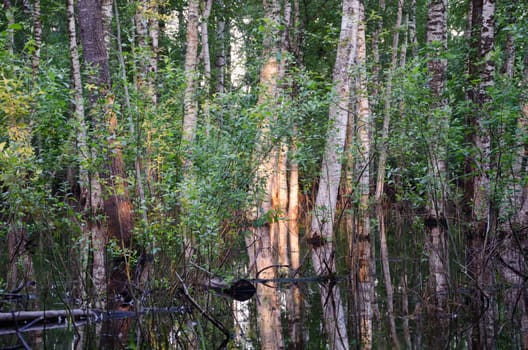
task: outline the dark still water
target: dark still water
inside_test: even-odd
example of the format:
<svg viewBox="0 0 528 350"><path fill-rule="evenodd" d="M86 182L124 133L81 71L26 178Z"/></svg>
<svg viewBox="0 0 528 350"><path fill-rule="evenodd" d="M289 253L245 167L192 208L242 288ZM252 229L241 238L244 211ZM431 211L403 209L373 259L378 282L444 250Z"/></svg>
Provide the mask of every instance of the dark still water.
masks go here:
<svg viewBox="0 0 528 350"><path fill-rule="evenodd" d="M259 343L256 305L259 299L255 297L241 303L217 292L197 288L189 290L189 299L185 298L173 288L168 288L143 300L124 303L109 312L94 310L86 311L77 306L56 302L42 302L37 298L31 301L31 308L3 300L0 315L0 350L25 349L209 349L261 349L263 344ZM301 324L301 342L294 345L292 338L293 321L286 311L289 290L294 287L294 283L285 283L279 286L281 300L282 328L286 349L320 350L328 347L325 331L318 283L304 282L296 285L302 297ZM431 341L437 328L427 320L427 311L419 308L421 299L415 294L409 293L410 313L397 318L396 329L402 340L402 348L431 349ZM447 325L449 344L441 349L467 349L468 330L474 319L465 305L452 305L454 312L446 316L445 321ZM373 349L393 349L389 333L384 298L380 296L375 315L373 339ZM352 288L348 280L340 280L338 284L350 307L347 311L347 322L351 342L350 349L359 349L358 336L354 331L359 315L353 311L354 302ZM521 349L521 334L504 326L497 340L497 349ZM402 305L402 293L395 294L396 305ZM463 289L463 296L470 301L471 295ZM264 284L258 284L256 288L270 288ZM508 325L509 320L504 319L502 325ZM34 311L12 311L30 309Z"/></svg>

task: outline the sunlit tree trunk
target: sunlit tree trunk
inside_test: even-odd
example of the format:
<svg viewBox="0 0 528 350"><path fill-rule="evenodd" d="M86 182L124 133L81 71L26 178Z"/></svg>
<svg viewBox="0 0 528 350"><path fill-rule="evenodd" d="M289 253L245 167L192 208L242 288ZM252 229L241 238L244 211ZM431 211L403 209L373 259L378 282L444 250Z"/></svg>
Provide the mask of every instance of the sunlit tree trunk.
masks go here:
<svg viewBox="0 0 528 350"><path fill-rule="evenodd" d="M289 141L286 137L282 137L279 145L278 154L278 162L276 168L274 183L274 195L273 202L274 210L278 216L278 220L274 224L274 233L278 255L279 275L283 276L287 276L289 263L288 244L288 224L287 220L288 200L288 175L287 171L289 148ZM280 53L279 70L277 78L278 89L277 94L281 95L281 101L287 99L286 93L283 88L286 84L285 79L287 75L287 68L290 48L289 43L289 35L292 28L291 1L284 1L283 19L282 24L283 28L280 37Z"/></svg>
<svg viewBox="0 0 528 350"><path fill-rule="evenodd" d="M371 133L370 128L371 122L369 102L367 94L366 59L366 48L364 6L360 1L360 24L358 28L357 55L357 62L360 68L359 81L357 94L358 98L357 143L359 148L355 165L358 182L358 188L359 202L356 221L357 221L356 229L358 262L357 280L358 284L357 295L359 310L359 323L362 349L372 349L372 319L373 315L372 306L374 295L374 283L375 273L371 265L371 253L372 249L370 241L370 213L369 209L370 199L370 157Z"/></svg>
<svg viewBox="0 0 528 350"><path fill-rule="evenodd" d="M495 293L492 289L494 278L493 248L496 242L496 222L497 216L494 202L492 198L490 177L493 164L491 149L491 134L488 111L491 100L487 89L494 85L494 76L495 64L491 57L494 46L494 18L495 8L494 1L486 0L472 0L471 33L473 53L470 59L469 72L470 78L477 82L469 92L469 96L473 104L473 108L468 118L468 125L471 131L469 135L470 143L478 153L466 161L466 172L469 177L466 184L465 195L466 212L468 221L471 225L467 237L467 260L469 274L474 285L475 291L471 298L472 311L475 316L471 331L470 349L495 349L495 318L497 304Z"/></svg>
<svg viewBox="0 0 528 350"><path fill-rule="evenodd" d="M300 267L299 220L299 165L294 159L290 160L288 214L288 230L289 248L290 270L293 272L292 277L296 276ZM301 323L302 313L302 297L298 284L293 284L288 290L289 310L290 332L294 349L301 349L303 345L303 328ZM295 147L291 150L295 153Z"/></svg>
<svg viewBox="0 0 528 350"><path fill-rule="evenodd" d="M446 77L447 61L443 56L447 48L447 0L430 0L427 23L427 42L429 49L428 69L430 78L429 85L432 97L431 112L429 119L429 124L432 130L429 154L430 161L429 170L429 176L431 185L429 195L427 216L425 221L428 232L427 250L429 255L429 278L434 295L432 315L435 315L436 321L431 331L432 335L431 345L441 342L445 343L449 342L448 335L448 302L449 283L447 225L445 210L445 203L447 196L447 181L446 146L443 142L443 136L447 130L449 117L447 103L443 95Z"/></svg>
<svg viewBox="0 0 528 350"><path fill-rule="evenodd" d="M250 257L254 259L254 269L258 278L269 279L276 279L276 270L273 245L271 234L273 211L272 197L274 192L274 180L277 169L278 153L277 145L271 140L271 126L276 122L279 67L277 60L277 49L278 27L280 15L280 3L276 0L264 0L265 15L272 30L264 38L264 54L265 60L260 72L260 88L258 104L263 106L267 111L265 118L261 121L259 142L256 148L257 165L255 183L263 186L256 189L254 203L248 214L248 218L253 224L250 236L246 238ZM279 300L275 283L257 287L257 299L258 327L260 338L260 345L262 349L283 349L284 345L282 335Z"/></svg>
<svg viewBox="0 0 528 350"><path fill-rule="evenodd" d="M213 0L204 0L202 4L202 9L200 30L200 34L202 43L201 52L201 58L203 62L204 70L204 77L205 81L206 91L209 91L209 87L211 83L211 62L209 48L208 20L210 16L213 3Z"/></svg>
<svg viewBox="0 0 528 350"><path fill-rule="evenodd" d="M287 214L287 227L289 250L290 277L298 276L301 265L299 233L299 216L300 212L299 201L299 165L295 157L297 150L296 144L297 140L297 128L294 124L293 131L293 135L291 141L290 154L294 156L289 157L288 205ZM287 290L287 310L290 328L291 348L300 350L304 347L303 336L302 311L303 301L301 292L298 284L293 284ZM290 45L289 49L296 59L298 66L302 66L299 49L301 37L300 38L299 0L293 0L292 19L292 25L289 26L293 31L288 41ZM295 85L293 89L295 92Z"/></svg>
<svg viewBox="0 0 528 350"><path fill-rule="evenodd" d="M393 289L391 278L389 262L389 256L385 224L385 218L383 206L383 197L385 182L385 170L387 158L387 145L389 134L391 111L392 79L398 62L398 56L399 34L401 25L403 8L403 0L398 2L396 23L394 27L391 54L392 56L390 66L387 72L385 89L383 99L384 106L383 111L383 126L382 126L377 169L378 169L376 185L375 201L376 203L376 215L379 227L378 228L380 236L380 252L387 299L387 311L391 337L396 348L401 348L396 330L394 310Z"/></svg>
<svg viewBox="0 0 528 350"><path fill-rule="evenodd" d="M347 229L349 236L349 250L351 255L350 268L352 272L353 290L351 294L353 307L357 310L357 334L359 334L362 349L372 349L372 330L374 287L374 277L375 271L373 266L371 237L370 236L370 168L371 126L369 100L367 92L366 59L366 47L363 3L360 1L360 13L358 29L356 62L358 67L357 72L353 77L355 81L354 93L355 97L355 118L350 117L349 122L347 140L347 157L348 163L346 179L346 198L353 203L353 212L347 216Z"/></svg>
<svg viewBox="0 0 528 350"><path fill-rule="evenodd" d="M288 182L287 178L288 150L288 144L283 140L279 149L277 169L275 178L276 182L275 184L277 192L277 201L276 210L279 218L275 224L277 244L279 271L279 275L283 276L287 276L288 272L288 268L290 264L288 250L288 222L289 218L287 218L288 204Z"/></svg>
<svg viewBox="0 0 528 350"><path fill-rule="evenodd" d="M359 2L355 0L344 0L342 4L342 13L341 28L333 74L333 85L335 93L335 100L331 103L329 111L329 128L322 162L321 173L314 211L312 215L311 231L309 241L312 251L312 261L316 275L330 279L320 285L321 301L323 308L323 318L331 349L349 349L345 314L339 288L331 278L336 273L334 234L334 224L337 196L341 177L343 156L349 112L351 82L350 71L355 60L359 15Z"/></svg>
<svg viewBox="0 0 528 350"><path fill-rule="evenodd" d="M198 106L196 94L197 92L197 74L199 35L198 36L199 17L199 0L190 0L188 5L187 22L186 48L185 61L185 75L186 85L184 97L184 116L182 133L182 139L184 143L184 147L189 147L193 143L196 132L198 117ZM185 156L184 167L189 168L191 164L190 159Z"/></svg>
<svg viewBox="0 0 528 350"><path fill-rule="evenodd" d="M192 158L192 150L196 135L198 124L198 80L199 76L198 69L199 25L199 0L189 0L187 10L186 48L185 57L185 80L186 84L184 94L184 109L181 146L182 150L182 176L180 198L181 214L185 215L185 209L188 204L188 198L193 186L195 182L194 178ZM185 259L188 261L192 256L196 247L194 245L194 238L192 233L186 232L183 240Z"/></svg>

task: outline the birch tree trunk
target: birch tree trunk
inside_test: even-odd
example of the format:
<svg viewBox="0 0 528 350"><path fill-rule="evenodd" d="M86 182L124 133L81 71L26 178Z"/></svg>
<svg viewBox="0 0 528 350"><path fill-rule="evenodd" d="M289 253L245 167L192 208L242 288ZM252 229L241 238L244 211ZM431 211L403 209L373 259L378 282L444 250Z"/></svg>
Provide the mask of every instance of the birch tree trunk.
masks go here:
<svg viewBox="0 0 528 350"><path fill-rule="evenodd" d="M204 75L206 90L208 93L210 89L209 87L211 83L211 62L209 48L208 20L210 16L213 3L213 0L205 0L203 3L203 8L201 17L202 19L200 28L201 28L200 34L201 36L202 46L201 57L203 62L204 68Z"/></svg>
<svg viewBox="0 0 528 350"><path fill-rule="evenodd" d="M358 29L357 54L357 61L360 71L358 79L358 104L357 137L358 151L355 165L358 183L359 206L357 212L356 226L358 263L357 279L358 283L357 296L359 308L359 314L361 345L362 349L372 349L372 319L373 315L372 306L374 295L374 284L375 272L372 268L370 234L370 213L369 209L370 197L370 168L371 122L369 102L367 94L366 55L366 48L364 8L362 0L360 6L360 23Z"/></svg>
<svg viewBox="0 0 528 350"><path fill-rule="evenodd" d="M216 44L215 67L217 72L215 82L216 80L215 92L220 94L225 92L226 84L226 69L227 57L226 43L227 21L224 14L225 9L224 0L217 0L217 5L220 9L219 13L216 14L217 19L215 32L216 34Z"/></svg>
<svg viewBox="0 0 528 350"><path fill-rule="evenodd" d="M33 76L36 77L40 63L41 54L42 38L42 28L41 13L40 0L35 0L33 6L32 12L33 22L33 34L35 42L35 45L32 60L32 64Z"/></svg>
<svg viewBox="0 0 528 350"><path fill-rule="evenodd" d="M279 64L277 60L278 44L278 29L280 14L280 3L276 0L264 0L265 15L271 27L271 33L264 38L264 53L265 61L260 72L260 88L258 104L267 109L266 117L261 121L259 142L256 148L256 156L260 158L256 171L255 184L261 183L262 187L255 190L255 202L248 215L248 219L254 224L251 228L251 236L246 238L249 256L258 278L271 279L276 278L276 270L274 260L273 244L271 233L273 212L272 201L274 181L278 159L278 149L271 139L271 126L276 123ZM260 338L261 349L284 349L280 317L280 310L279 299L276 285L272 283L257 287L257 300L258 326Z"/></svg>
<svg viewBox="0 0 528 350"><path fill-rule="evenodd" d="M316 275L330 278L326 282L320 284L321 300L326 333L329 338L329 348L334 349L349 349L346 321L339 286L331 279L336 272L334 238L333 234L337 195L341 176L342 165L349 110L351 78L349 73L355 60L359 17L359 2L355 0L344 0L342 4L342 15L341 28L333 74L333 84L336 97L329 110L329 128L322 162L321 173L314 211L311 224L311 234L309 240L312 251L312 261Z"/></svg>
<svg viewBox="0 0 528 350"><path fill-rule="evenodd" d="M269 126L270 120L263 122L263 127L261 128L260 147L257 147L257 154L266 155L261 159L256 171L257 183L263 181L263 188L261 194L256 194L256 203L249 214L249 218L254 224L251 230L251 237L247 240L250 257L253 257L255 271L258 278L267 279L276 279L276 273L270 229L271 225L272 205L271 195L273 190L273 177L277 160L277 150L268 151L261 146L269 145ZM275 283L257 287L257 303L258 323L261 345L261 349L283 349L283 344L280 317L279 299ZM261 70L260 81L264 91L260 93L259 104L269 103L267 96L274 95L276 87L276 80L278 73L278 64L274 57L270 57Z"/></svg>
<svg viewBox="0 0 528 350"><path fill-rule="evenodd" d="M385 170L387 158L387 145L389 134L391 110L392 83L394 72L398 63L398 56L399 34L401 25L403 8L403 0L398 2L396 23L395 24L393 34L391 63L387 73L385 90L384 94L383 123L381 135L378 164L377 169L378 169L376 185L375 201L376 205L376 215L378 220L380 239L380 252L387 299L387 311L391 337L396 348L400 349L400 344L396 330L394 310L393 291L389 262L389 255L387 242L383 204L383 197L385 181Z"/></svg>
<svg viewBox="0 0 528 350"><path fill-rule="evenodd" d="M188 5L187 24L186 46L185 63L185 74L186 86L184 96L184 116L182 134L182 139L185 148L193 144L196 132L198 115L198 105L196 96L197 82L198 47L199 41L198 29L199 9L199 0L190 0ZM190 159L185 157L184 166L187 170L192 165Z"/></svg>
<svg viewBox="0 0 528 350"><path fill-rule="evenodd" d="M191 0L188 2L187 15L186 48L185 59L185 78L186 84L184 94L184 110L181 145L182 151L182 175L180 199L181 214L185 215L185 209L187 205L189 194L195 182L192 167L192 149L196 135L198 123L198 102L197 93L199 76L198 71L199 22L199 4L200 0ZM184 245L183 249L186 262L190 259L194 253L194 238L192 233L185 232L183 240Z"/></svg>
<svg viewBox="0 0 528 350"><path fill-rule="evenodd" d="M434 294L432 313L435 317L434 327L431 331L432 336L431 345L449 342L448 336L448 301L449 283L447 225L445 210L445 201L447 197L447 177L446 146L443 141L448 125L449 119L447 103L443 95L445 85L447 65L447 59L442 57L447 49L447 0L430 0L427 23L427 43L429 47L429 54L428 69L430 78L429 85L432 97L431 112L429 119L429 124L432 130L429 154L430 161L429 174L431 185L428 202L428 210L425 221L429 238L427 245L427 250L429 254L429 268L431 288Z"/></svg>
<svg viewBox="0 0 528 350"><path fill-rule="evenodd" d="M69 47L71 66L71 71L74 100L74 116L76 131L77 152L79 159L79 168L78 183L80 190L80 194L79 203L86 203L82 209L85 217L90 217L89 213L91 212L90 180L88 168L90 152L87 143L87 128L85 116L82 79L81 74L81 66L77 43L77 36L75 19L74 0L67 0L67 16L69 40ZM90 231L92 225L82 225L81 229L82 235L80 242L80 275L79 277L80 293L84 302L86 299L86 285L88 270L90 243L92 234Z"/></svg>
<svg viewBox="0 0 528 350"><path fill-rule="evenodd" d="M471 306L475 318L471 333L470 349L495 349L495 317L497 304L495 294L492 289L494 279L493 248L496 242L496 222L497 216L492 198L490 176L493 162L491 151L491 131L487 121L488 117L488 105L491 101L487 89L492 86L494 82L493 77L495 65L491 57L494 46L494 18L495 6L493 0L472 0L471 31L472 44L475 54L470 60L469 73L471 79L479 81L468 94L474 106L471 114L468 118L468 123L471 131L470 136L470 143L478 153L473 158L466 161L466 172L470 176L465 189L466 212L471 226L468 235L467 248L468 270L475 287L475 292L471 300Z"/></svg>

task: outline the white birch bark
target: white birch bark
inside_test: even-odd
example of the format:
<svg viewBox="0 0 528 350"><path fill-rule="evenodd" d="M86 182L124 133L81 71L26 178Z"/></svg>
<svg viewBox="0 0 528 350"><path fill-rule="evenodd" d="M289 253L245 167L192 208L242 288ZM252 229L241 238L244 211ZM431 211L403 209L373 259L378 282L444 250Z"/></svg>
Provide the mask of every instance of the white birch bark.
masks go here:
<svg viewBox="0 0 528 350"><path fill-rule="evenodd" d="M217 14L217 20L215 29L216 37L216 46L215 67L217 71L216 78L216 83L215 92L220 93L224 93L226 86L226 57L227 53L226 46L226 38L227 24L223 14ZM217 0L217 5L221 10L219 11L224 11L224 0Z"/></svg>
<svg viewBox="0 0 528 350"><path fill-rule="evenodd" d="M211 9L213 4L213 0L205 0L203 3L203 9L201 17L200 29L201 40L202 44L201 49L201 58L203 62L204 68L204 86L206 86L206 91L209 91L209 87L208 87L211 82L211 63L209 47L208 21L211 13Z"/></svg>
<svg viewBox="0 0 528 350"><path fill-rule="evenodd" d="M333 231L337 196L341 175L343 154L347 127L351 85L350 70L355 60L359 17L359 2L355 0L343 0L341 29L333 75L333 83L336 96L329 110L329 128L322 163L320 180L311 225L311 236L309 240L312 250L312 261L316 275L330 277L336 273L334 238ZM329 338L329 345L331 349L349 349L345 316L339 288L332 280L321 284L321 300L323 307L323 317L327 334Z"/></svg>
<svg viewBox="0 0 528 350"><path fill-rule="evenodd" d="M185 78L186 84L184 94L184 110L181 145L183 150L182 159L182 188L180 196L180 206L184 212L187 205L190 190L195 184L194 176L192 168L192 148L195 140L198 123L198 101L197 97L198 85L198 57L199 35L199 4L200 0L191 0L188 2L187 15L186 48L185 59ZM194 253L194 238L192 232L184 232L185 236L183 240L185 259L188 261Z"/></svg>
<svg viewBox="0 0 528 350"><path fill-rule="evenodd" d="M199 38L198 36L199 0L190 0L188 5L187 26L185 64L185 72L186 86L184 96L184 116L182 133L182 138L185 147L190 146L194 140L196 132L198 117L198 107L196 95L197 83L197 59ZM186 159L184 166L188 168L190 165L190 160Z"/></svg>
<svg viewBox="0 0 528 350"><path fill-rule="evenodd" d="M32 68L34 77L36 77L40 63L41 54L42 38L42 30L41 13L40 0L35 0L33 6L32 12L34 33L33 34L35 42L35 45L32 60Z"/></svg>
<svg viewBox="0 0 528 350"><path fill-rule="evenodd" d="M426 223L429 230L429 237L427 248L429 255L429 266L431 287L435 294L434 301L434 308L438 326L442 327L443 332L436 332L435 341L445 341L446 321L449 282L447 238L447 224L445 212L445 201L447 197L447 177L446 146L443 141L448 125L449 116L447 103L443 96L446 77L447 59L442 57L447 49L447 0L431 0L429 5L427 25L427 43L429 47L429 56L428 67L430 79L429 86L432 97L431 114L428 121L432 131L431 147L429 152L430 158L429 174L431 185Z"/></svg>
<svg viewBox="0 0 528 350"><path fill-rule="evenodd" d="M471 215L470 219L473 225L469 243L469 259L468 263L471 274L475 280L478 292L473 301L474 312L480 312L481 316L478 321L478 327L472 328L470 348L495 348L495 317L497 304L495 293L489 288L493 285L494 277L492 259L488 259L490 252L489 247L493 244L496 216L492 205L490 176L492 168L491 136L486 117L490 98L487 89L493 85L495 65L491 57L494 46L494 19L495 5L493 0L473 0L472 5L472 35L477 54L472 65L470 72L479 82L472 92L472 100L475 106L472 118L476 130L472 137L472 142L478 153L474 160L474 168L477 174L472 177L472 192L469 197L471 201ZM486 306L481 300L486 300Z"/></svg>
<svg viewBox="0 0 528 350"><path fill-rule="evenodd" d="M370 157L371 133L370 129L371 123L369 100L367 94L366 57L365 22L363 4L360 2L360 23L358 29L357 54L357 63L359 67L358 92L357 143L359 147L356 160L356 172L359 181L357 190L360 197L356 229L358 258L358 288L357 292L359 309L359 314L361 345L363 350L372 349L372 321L373 315L372 304L374 297L374 273L371 263L370 225L369 204L370 173L369 169Z"/></svg>
<svg viewBox="0 0 528 350"><path fill-rule="evenodd" d="M89 150L87 146L87 128L85 118L84 104L81 73L81 67L77 44L77 38L74 9L74 0L67 0L67 16L69 39L69 46L72 76L74 100L74 118L76 129L76 137L79 161L79 175L80 199L89 205L90 204L89 197L90 184L89 175L87 168L89 160ZM88 272L89 250L91 240L90 227L86 225L82 225L82 237L80 241L80 266L81 272L80 280L82 299L85 300L86 294L86 280L85 276ZM90 208L84 208L85 211Z"/></svg>

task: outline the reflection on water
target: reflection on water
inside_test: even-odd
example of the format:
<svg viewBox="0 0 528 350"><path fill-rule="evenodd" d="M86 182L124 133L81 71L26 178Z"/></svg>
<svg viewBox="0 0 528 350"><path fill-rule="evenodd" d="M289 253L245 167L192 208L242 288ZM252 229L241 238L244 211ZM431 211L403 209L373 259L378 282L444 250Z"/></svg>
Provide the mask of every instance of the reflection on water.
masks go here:
<svg viewBox="0 0 528 350"><path fill-rule="evenodd" d="M120 305L114 312L94 312L90 313L67 304L40 300L34 300L34 310L39 310L38 305L49 305L48 309L63 310L52 318L46 313L46 321L41 317L19 321L16 326L2 320L2 315L11 315L9 305L3 304L3 309L0 315L0 350L17 349L176 349L260 349L257 330L256 297L244 302L237 302L230 297L211 290L195 289L190 291L194 305L175 289L169 287L161 291L150 294L148 299ZM326 349L327 339L324 333L322 313L318 283L303 281L296 284L302 296L302 308L300 324L301 340L298 349L309 350ZM423 317L415 308L413 318L408 319L412 339L425 340L428 336ZM381 315L374 332L375 349L391 348L386 326ZM289 316L283 308L282 325L286 348L291 349L290 329L293 325ZM451 319L451 325L461 328L470 322L463 319L464 314L461 309L456 318ZM352 296L350 281L341 278L338 282L345 296ZM357 321L358 315L351 311L348 318L349 324L352 328ZM280 287L282 291L287 291L294 283L283 283ZM359 336L352 332L352 343ZM464 337L457 344L464 348ZM426 345L419 345L415 349L426 349ZM256 288L265 288L265 284L258 284ZM348 304L353 305L354 301L351 297Z"/></svg>
<svg viewBox="0 0 528 350"><path fill-rule="evenodd" d="M244 302L235 301L230 297L215 291L191 290L194 305L180 294L169 291L153 294L149 298L138 303L144 305L140 308L135 308L133 303L120 305L117 310L105 313L94 311L89 313L83 310L74 308L70 305L48 302L55 310L63 309L52 317L47 313L45 319L41 317L28 318L24 321L19 321L15 326L6 322L0 322L0 350L15 349L187 349L217 349L221 348L238 349L259 349L256 326L255 298ZM321 332L322 327L317 284L302 286L305 303L306 322L303 322L303 330L307 343L305 349L320 349L325 343L324 336ZM284 315L284 334L288 333L288 315ZM47 305L39 301L36 305Z"/></svg>
<svg viewBox="0 0 528 350"><path fill-rule="evenodd" d="M140 313L128 310L120 310L113 312L91 314L86 317L78 317L74 322L73 317L49 319L45 321L38 317L33 322L21 321L14 327L0 327L0 349L114 349L137 348L179 349L185 348L191 338L196 336L198 323L190 320L192 313L185 314L186 309L181 308L172 308L146 309Z"/></svg>

